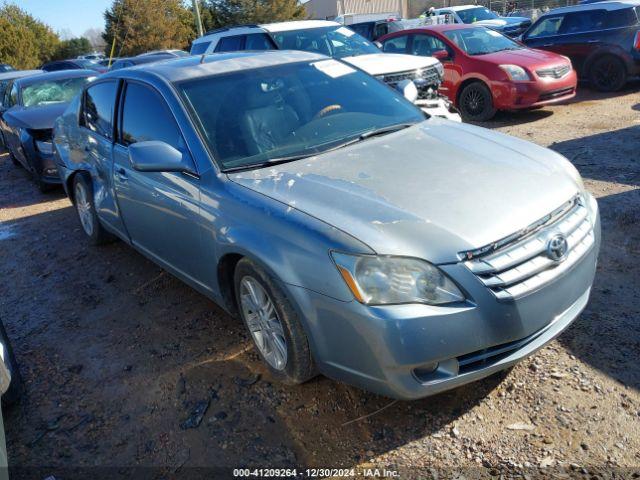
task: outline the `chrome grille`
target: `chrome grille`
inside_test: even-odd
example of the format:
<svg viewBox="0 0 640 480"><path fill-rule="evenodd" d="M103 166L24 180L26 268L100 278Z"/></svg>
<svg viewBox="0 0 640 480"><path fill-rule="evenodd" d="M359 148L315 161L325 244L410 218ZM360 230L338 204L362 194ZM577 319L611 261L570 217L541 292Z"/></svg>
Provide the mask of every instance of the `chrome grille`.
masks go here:
<svg viewBox="0 0 640 480"><path fill-rule="evenodd" d="M561 207L559 215L554 215L542 225L536 222L536 227L527 234L489 253L478 256L463 254L468 259L465 264L498 299L507 300L520 297L543 286L569 269L590 250L595 241L595 236L588 211L579 196L566 206ZM561 233L567 241L567 251L563 260L559 262L551 258L547 253L547 245L550 238Z"/></svg>
<svg viewBox="0 0 640 480"><path fill-rule="evenodd" d="M544 69L540 69L536 71L537 75L542 78L550 78L559 79L567 75L571 70L571 66L566 64L562 64L564 65L560 65Z"/></svg>
<svg viewBox="0 0 640 480"><path fill-rule="evenodd" d="M405 80L422 80L422 83L431 86L438 86L441 82L441 77L436 66L430 66L421 69L409 71L380 75L376 77L393 87L394 87L399 83Z"/></svg>

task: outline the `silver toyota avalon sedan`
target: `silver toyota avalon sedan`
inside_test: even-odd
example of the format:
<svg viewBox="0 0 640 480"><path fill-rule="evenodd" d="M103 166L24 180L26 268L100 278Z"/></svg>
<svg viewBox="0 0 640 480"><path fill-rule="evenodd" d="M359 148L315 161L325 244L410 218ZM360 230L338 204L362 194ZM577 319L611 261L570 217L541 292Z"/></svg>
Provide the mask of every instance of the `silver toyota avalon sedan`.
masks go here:
<svg viewBox="0 0 640 480"><path fill-rule="evenodd" d="M312 53L279 51L220 54L179 59L107 73L86 87L56 124L54 142L61 180L76 208L83 231L94 244L120 238L243 320L260 354L275 377L289 383L301 383L320 373L393 398L415 399L471 382L510 366L539 349L569 326L588 302L601 238L597 203L585 189L577 171L565 158L545 148L482 128L430 118L380 81L349 65Z"/></svg>

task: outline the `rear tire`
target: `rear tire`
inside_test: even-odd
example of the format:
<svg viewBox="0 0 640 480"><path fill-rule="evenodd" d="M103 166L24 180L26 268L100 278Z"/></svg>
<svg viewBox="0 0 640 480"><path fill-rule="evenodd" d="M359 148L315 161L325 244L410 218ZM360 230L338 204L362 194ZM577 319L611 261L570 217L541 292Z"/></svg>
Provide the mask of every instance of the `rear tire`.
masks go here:
<svg viewBox="0 0 640 480"><path fill-rule="evenodd" d="M485 84L479 81L476 81L465 86L459 96L458 107L465 121L483 122L492 119L496 112L496 110L493 105L493 101L491 92Z"/></svg>
<svg viewBox="0 0 640 480"><path fill-rule="evenodd" d="M82 229L89 239L91 244L95 245L99 245L107 243L113 240L114 236L104 229L97 216L94 201L92 184L87 175L83 173L79 173L74 176L73 183L73 195L74 203Z"/></svg>
<svg viewBox="0 0 640 480"><path fill-rule="evenodd" d="M590 65L588 74L590 85L595 89L602 92L614 92L619 90L626 84L627 78L626 68L623 61L619 57L612 55L604 55L595 59Z"/></svg>
<svg viewBox="0 0 640 480"><path fill-rule="evenodd" d="M248 330L256 349L275 378L280 381L290 384L301 384L317 375L308 340L297 313L276 281L260 266L248 259L244 258L238 262L235 270L234 281L238 310Z"/></svg>

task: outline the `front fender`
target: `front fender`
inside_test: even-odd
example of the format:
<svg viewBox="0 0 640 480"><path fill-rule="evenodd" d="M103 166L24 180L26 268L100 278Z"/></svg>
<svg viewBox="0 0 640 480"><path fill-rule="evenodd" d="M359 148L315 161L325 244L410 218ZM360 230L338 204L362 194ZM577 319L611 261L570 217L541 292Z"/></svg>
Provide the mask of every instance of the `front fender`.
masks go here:
<svg viewBox="0 0 640 480"><path fill-rule="evenodd" d="M225 174L218 184L221 190L203 188L201 192L204 226L204 242L216 246L216 266L225 255L236 254L252 258L261 264L273 277L286 284L302 287L342 301L351 301L353 297L332 261L329 251L334 250L357 253L374 253L370 248L355 238L328 224L287 205L228 180ZM221 292L216 278L214 291ZM205 181L203 185L213 184Z"/></svg>

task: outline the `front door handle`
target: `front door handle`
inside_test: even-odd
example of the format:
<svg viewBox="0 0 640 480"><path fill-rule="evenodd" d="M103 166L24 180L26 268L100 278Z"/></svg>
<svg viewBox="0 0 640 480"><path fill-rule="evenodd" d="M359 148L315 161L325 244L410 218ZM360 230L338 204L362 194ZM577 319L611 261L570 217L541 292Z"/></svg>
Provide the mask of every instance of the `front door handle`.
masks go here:
<svg viewBox="0 0 640 480"><path fill-rule="evenodd" d="M126 172L124 168L121 167L116 170L116 174L120 180L124 182L128 180L127 179Z"/></svg>

